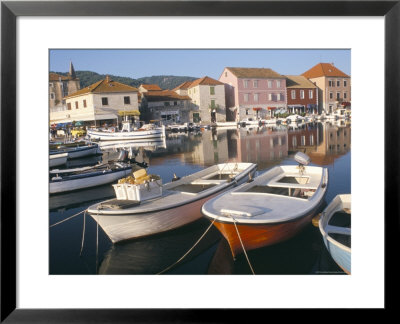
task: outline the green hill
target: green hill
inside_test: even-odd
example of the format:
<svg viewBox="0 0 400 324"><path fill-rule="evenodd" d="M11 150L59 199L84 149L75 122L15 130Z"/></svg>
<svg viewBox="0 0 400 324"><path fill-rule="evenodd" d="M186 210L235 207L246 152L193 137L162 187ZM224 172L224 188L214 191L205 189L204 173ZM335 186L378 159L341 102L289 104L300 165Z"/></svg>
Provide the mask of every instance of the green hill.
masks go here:
<svg viewBox="0 0 400 324"><path fill-rule="evenodd" d="M112 80L136 87L138 87L142 84L156 84L162 89L172 89L186 81L191 81L196 79L195 77L183 76L164 75L145 77L134 79L133 78L117 76L113 75L108 75ZM76 71L76 75L80 80L81 89L82 88L86 87L103 79L105 79L106 75L94 72L88 71ZM62 75L67 75L67 72L53 72Z"/></svg>

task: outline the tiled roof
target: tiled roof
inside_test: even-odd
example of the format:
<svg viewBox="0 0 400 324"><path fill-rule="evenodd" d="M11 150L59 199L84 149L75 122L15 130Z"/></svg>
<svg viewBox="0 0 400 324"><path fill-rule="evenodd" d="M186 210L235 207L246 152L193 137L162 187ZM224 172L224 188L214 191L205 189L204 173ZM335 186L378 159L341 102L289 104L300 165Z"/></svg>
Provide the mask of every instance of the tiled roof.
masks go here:
<svg viewBox="0 0 400 324"><path fill-rule="evenodd" d="M349 76L334 66L333 64L329 63L319 63L307 71L302 74L304 76L310 79L311 78L315 78L324 76L337 77L349 77Z"/></svg>
<svg viewBox="0 0 400 324"><path fill-rule="evenodd" d="M286 75L287 80L286 83L287 88L316 88L316 85L305 77L304 76L292 75Z"/></svg>
<svg viewBox="0 0 400 324"><path fill-rule="evenodd" d="M186 100L190 100L192 99L188 96L182 96L171 90L164 90L160 91L154 91L143 93L142 94L142 95L148 102L163 101Z"/></svg>
<svg viewBox="0 0 400 324"><path fill-rule="evenodd" d="M172 90L172 91L183 90L187 90L190 86L192 82L193 81L187 81L185 82L184 82Z"/></svg>
<svg viewBox="0 0 400 324"><path fill-rule="evenodd" d="M285 77L276 72L269 68L246 68L230 67L225 68L227 69L233 73L236 77L241 78L275 78L273 79L285 78Z"/></svg>
<svg viewBox="0 0 400 324"><path fill-rule="evenodd" d="M49 73L49 81L59 81L61 77L62 82L63 81L72 80L72 79L69 75L67 76L61 75L54 73L50 72L52 73Z"/></svg>
<svg viewBox="0 0 400 324"><path fill-rule="evenodd" d="M99 81L93 84L67 96L64 98L68 98L86 94L91 93L121 93L134 92L138 92L138 89L134 87L111 80L107 75L106 79L102 80Z"/></svg>
<svg viewBox="0 0 400 324"><path fill-rule="evenodd" d="M192 88L199 85L223 85L223 83L214 79L211 78L207 76L204 77L193 81L192 81L189 87L190 88Z"/></svg>
<svg viewBox="0 0 400 324"><path fill-rule="evenodd" d="M156 84L141 84L140 87L142 87L147 90L150 91L156 91L163 90Z"/></svg>

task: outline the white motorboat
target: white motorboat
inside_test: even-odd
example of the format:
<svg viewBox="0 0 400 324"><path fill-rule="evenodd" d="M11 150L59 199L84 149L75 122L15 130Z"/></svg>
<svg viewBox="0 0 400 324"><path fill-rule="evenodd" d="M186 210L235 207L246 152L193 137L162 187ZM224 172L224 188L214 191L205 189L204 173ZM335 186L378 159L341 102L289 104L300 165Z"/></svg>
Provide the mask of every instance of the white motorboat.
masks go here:
<svg viewBox="0 0 400 324"><path fill-rule="evenodd" d="M333 259L347 274L351 274L351 194L342 194L336 196L329 204L322 213L319 222L319 228L325 245Z"/></svg>
<svg viewBox="0 0 400 324"><path fill-rule="evenodd" d="M128 140L145 139L154 138L165 137L165 126L157 126L153 124L146 124L136 130L129 121L122 121L122 130L117 132L88 129L86 135L92 139L103 141L117 140Z"/></svg>
<svg viewBox="0 0 400 324"><path fill-rule="evenodd" d="M231 121L233 122L216 122L216 126L218 127L225 128L237 128L238 124L239 123L235 122Z"/></svg>
<svg viewBox="0 0 400 324"><path fill-rule="evenodd" d="M50 194L54 194L67 192L77 190L98 186L105 184L114 182L121 178L125 177L131 173L132 169L132 165L121 161L116 162L110 162L108 163L85 167L69 169L54 169L50 171L49 190Z"/></svg>
<svg viewBox="0 0 400 324"><path fill-rule="evenodd" d="M258 126L260 124L260 120L258 119L254 119L250 117L249 118L245 118L245 119L240 121L239 124L239 125L244 126Z"/></svg>
<svg viewBox="0 0 400 324"><path fill-rule="evenodd" d="M224 193L206 202L202 208L202 213L211 220L228 242L233 256L237 255L246 251L278 243L288 239L295 235L309 223L322 204L327 189L328 179L328 172L326 168L307 166L309 159L305 154L297 153L295 157L300 165L287 165L277 166L256 177L252 182L244 184L234 189Z"/></svg>
<svg viewBox="0 0 400 324"><path fill-rule="evenodd" d="M177 228L192 222L202 217L201 212L201 206L209 199L223 191L245 182L255 173L256 164L250 163L226 163L213 166L163 185L157 180L138 185L126 185L126 197L118 194L119 190L124 188L115 185L117 199L107 200L93 205L88 208L88 212L101 227L113 243L124 240L138 238L163 232ZM134 189L133 199L127 199L130 189Z"/></svg>
<svg viewBox="0 0 400 324"><path fill-rule="evenodd" d="M68 153L62 153L54 152L49 154L49 165L50 167L54 167L66 164L67 162L68 157Z"/></svg>
<svg viewBox="0 0 400 324"><path fill-rule="evenodd" d="M292 123L301 122L305 120L305 118L299 115L295 114L296 115L290 115L286 118L287 122Z"/></svg>

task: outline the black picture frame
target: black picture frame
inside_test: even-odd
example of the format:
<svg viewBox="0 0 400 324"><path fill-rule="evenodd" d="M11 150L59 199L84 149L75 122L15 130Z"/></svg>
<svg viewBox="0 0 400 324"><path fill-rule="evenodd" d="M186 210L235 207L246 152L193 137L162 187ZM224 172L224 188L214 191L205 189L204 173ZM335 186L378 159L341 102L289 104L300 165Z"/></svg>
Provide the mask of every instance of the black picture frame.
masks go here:
<svg viewBox="0 0 400 324"><path fill-rule="evenodd" d="M16 276L16 128L16 52L17 37L16 20L18 16L384 16L385 22L385 135L385 201L385 310L393 309L395 301L393 292L398 282L396 270L387 264L391 259L391 255L397 259L398 251L391 251L396 245L393 239L399 236L399 170L400 88L400 5L399 1L284 1L155 1L99 1L94 7L91 1L2 1L1 6L1 236L1 322L10 323L78 323L99 322L103 323L154 322L234 322L238 313L252 312L250 319L264 310L247 309L198 309L16 309Z"/></svg>

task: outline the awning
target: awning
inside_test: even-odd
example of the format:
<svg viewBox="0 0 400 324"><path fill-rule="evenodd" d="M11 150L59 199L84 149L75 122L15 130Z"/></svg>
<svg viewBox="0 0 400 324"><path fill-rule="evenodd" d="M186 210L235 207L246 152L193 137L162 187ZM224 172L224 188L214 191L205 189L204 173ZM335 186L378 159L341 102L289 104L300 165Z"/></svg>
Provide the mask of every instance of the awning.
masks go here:
<svg viewBox="0 0 400 324"><path fill-rule="evenodd" d="M255 111L259 111L263 109L260 107L254 107L253 110Z"/></svg>
<svg viewBox="0 0 400 324"><path fill-rule="evenodd" d="M131 110L127 111L119 110L118 113L118 115L123 116L140 116L140 112L137 110Z"/></svg>
<svg viewBox="0 0 400 324"><path fill-rule="evenodd" d="M118 116L114 114L96 114L94 119L91 120L103 120L114 119L118 119Z"/></svg>
<svg viewBox="0 0 400 324"><path fill-rule="evenodd" d="M349 106L352 104L349 102L342 102L341 105L345 107Z"/></svg>
<svg viewBox="0 0 400 324"><path fill-rule="evenodd" d="M277 107L267 107L268 110L273 110L277 109Z"/></svg>

